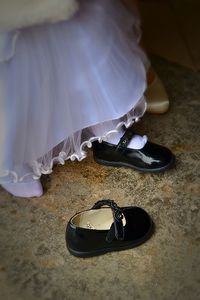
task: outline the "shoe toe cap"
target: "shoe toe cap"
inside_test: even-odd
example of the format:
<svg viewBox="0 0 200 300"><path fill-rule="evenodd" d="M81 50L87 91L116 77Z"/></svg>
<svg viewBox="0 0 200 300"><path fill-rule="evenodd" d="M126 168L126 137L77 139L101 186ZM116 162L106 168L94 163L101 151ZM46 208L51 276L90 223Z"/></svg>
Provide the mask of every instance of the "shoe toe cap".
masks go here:
<svg viewBox="0 0 200 300"><path fill-rule="evenodd" d="M172 152L167 148L163 146L151 143L148 143L147 149L145 153L144 151L145 155L146 163L150 165L148 166L151 168L158 168L167 167L171 165L174 161L174 156Z"/></svg>
<svg viewBox="0 0 200 300"><path fill-rule="evenodd" d="M148 234L152 231L153 223L153 222L147 212L141 208L137 207L133 207L131 210L130 208L126 210L125 216L127 224L126 229L126 234L125 238L129 240L140 239L144 237L144 236Z"/></svg>

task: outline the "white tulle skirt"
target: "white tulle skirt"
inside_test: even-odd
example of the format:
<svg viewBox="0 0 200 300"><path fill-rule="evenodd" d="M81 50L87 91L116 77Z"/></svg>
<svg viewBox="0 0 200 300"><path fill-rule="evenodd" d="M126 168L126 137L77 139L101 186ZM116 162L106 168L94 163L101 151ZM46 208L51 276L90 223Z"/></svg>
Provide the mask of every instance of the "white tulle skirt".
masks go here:
<svg viewBox="0 0 200 300"><path fill-rule="evenodd" d="M129 126L143 115L146 107L143 95L146 87L146 67L148 63L145 55L138 45L140 37L139 20L137 12L133 17L118 0L80 0L80 10L71 20L53 25L44 25L23 29L13 34L10 44L10 48L5 51L13 54L0 63L0 183L28 180L50 173L55 162L63 164L66 159L76 159L81 160L86 157L86 148L91 146L91 142L97 139L100 141L119 129L122 125Z"/></svg>

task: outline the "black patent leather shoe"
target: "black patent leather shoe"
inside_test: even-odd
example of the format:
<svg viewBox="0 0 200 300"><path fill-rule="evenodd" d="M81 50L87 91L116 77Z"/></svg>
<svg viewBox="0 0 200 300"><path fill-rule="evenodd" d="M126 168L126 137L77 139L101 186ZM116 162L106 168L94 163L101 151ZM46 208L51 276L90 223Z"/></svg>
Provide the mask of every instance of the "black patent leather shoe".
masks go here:
<svg viewBox="0 0 200 300"><path fill-rule="evenodd" d="M89 257L104 254L108 252L126 250L140 245L148 240L151 236L153 232L153 222L147 212L141 208L132 206L119 208L115 202L110 200L100 200L92 208L92 209L80 212L73 216L68 223L66 231L66 241L69 252L73 255L79 257ZM101 207L105 205L109 207Z"/></svg>
<svg viewBox="0 0 200 300"><path fill-rule="evenodd" d="M161 172L166 170L170 168L174 165L175 161L175 157L170 150L165 147L147 141L147 142L143 148L138 150L128 148L129 143L135 134L131 129L127 129L125 133L120 140L118 146L104 141L100 143L97 141L93 142L93 156L95 161L100 164L109 166L118 167L128 167L141 172Z"/></svg>

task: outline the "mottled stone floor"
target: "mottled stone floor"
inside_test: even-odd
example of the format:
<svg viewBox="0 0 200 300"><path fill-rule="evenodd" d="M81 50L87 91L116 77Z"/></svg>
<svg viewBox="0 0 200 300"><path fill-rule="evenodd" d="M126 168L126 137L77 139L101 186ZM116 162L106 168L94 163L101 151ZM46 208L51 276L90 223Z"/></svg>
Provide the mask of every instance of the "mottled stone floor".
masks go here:
<svg viewBox="0 0 200 300"><path fill-rule="evenodd" d="M195 300L200 299L200 208L199 202L200 194L200 140L199 136L200 124L200 74L167 62L158 58L153 58L153 64L165 83L171 100L171 109L166 115L160 116L146 115L141 123L137 125L139 131L148 134L151 140L168 146L175 152L177 159L176 168L160 175L142 174L124 168L120 169L108 168L97 165L92 159L91 155L81 163L75 162L67 162L65 166L59 166L55 167L54 173L44 178L45 192L44 196L39 199L22 199L14 198L0 188L0 299L5 300L80 300L122 299L147 300ZM77 211L89 208L96 200L107 197L116 200L119 205L138 205L146 209L154 219L156 226L156 232L149 242L135 249L88 259L78 259L72 256L67 252L65 244L65 229L67 220Z"/></svg>

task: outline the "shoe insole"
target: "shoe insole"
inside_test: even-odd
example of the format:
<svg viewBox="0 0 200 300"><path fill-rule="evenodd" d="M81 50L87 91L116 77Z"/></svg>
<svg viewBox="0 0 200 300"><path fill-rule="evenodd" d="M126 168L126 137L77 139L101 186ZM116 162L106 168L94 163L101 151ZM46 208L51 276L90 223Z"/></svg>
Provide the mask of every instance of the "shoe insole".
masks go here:
<svg viewBox="0 0 200 300"><path fill-rule="evenodd" d="M107 230L109 230L113 222L113 217L112 210L109 208L100 208L102 209L87 210L89 211L82 212L75 216L71 221L75 226L87 229ZM124 217L123 220L123 224L125 227L126 222Z"/></svg>

